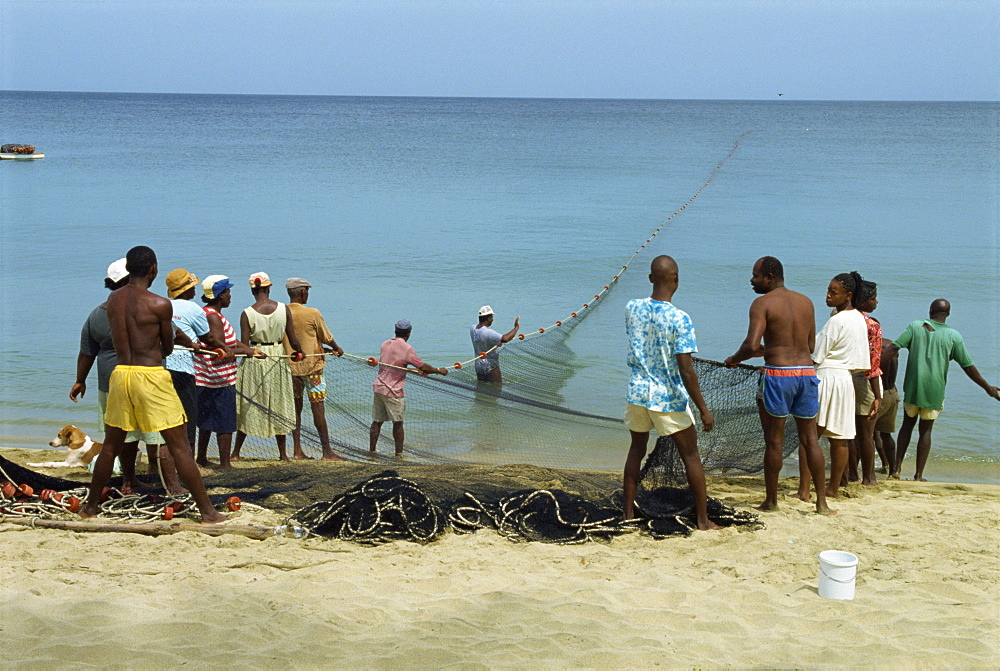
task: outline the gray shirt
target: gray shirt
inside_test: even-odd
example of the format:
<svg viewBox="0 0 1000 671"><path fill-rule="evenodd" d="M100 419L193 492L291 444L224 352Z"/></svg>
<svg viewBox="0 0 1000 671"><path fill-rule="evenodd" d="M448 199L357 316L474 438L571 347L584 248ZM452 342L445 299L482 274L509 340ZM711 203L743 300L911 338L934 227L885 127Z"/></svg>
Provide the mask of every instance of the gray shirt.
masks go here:
<svg viewBox="0 0 1000 671"><path fill-rule="evenodd" d="M81 331L81 338L80 353L96 357L98 372L98 391L108 392L110 375L117 364L117 359L111 335L110 325L107 314L106 306L102 304L92 311L85 322Z"/></svg>

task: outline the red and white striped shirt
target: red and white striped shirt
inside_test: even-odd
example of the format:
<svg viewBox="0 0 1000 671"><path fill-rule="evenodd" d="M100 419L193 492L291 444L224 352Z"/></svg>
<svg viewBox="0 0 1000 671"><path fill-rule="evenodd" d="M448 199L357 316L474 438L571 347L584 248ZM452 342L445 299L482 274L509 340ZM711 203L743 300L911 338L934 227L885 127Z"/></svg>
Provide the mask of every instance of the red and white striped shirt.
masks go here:
<svg viewBox="0 0 1000 671"><path fill-rule="evenodd" d="M235 385L237 374L237 365L234 359L217 361L209 355L195 354L194 358L195 382L197 386L216 388ZM221 319L223 330L223 339L226 346L232 349L238 344L235 333L229 321L215 308L205 306L203 309L207 315L215 314Z"/></svg>

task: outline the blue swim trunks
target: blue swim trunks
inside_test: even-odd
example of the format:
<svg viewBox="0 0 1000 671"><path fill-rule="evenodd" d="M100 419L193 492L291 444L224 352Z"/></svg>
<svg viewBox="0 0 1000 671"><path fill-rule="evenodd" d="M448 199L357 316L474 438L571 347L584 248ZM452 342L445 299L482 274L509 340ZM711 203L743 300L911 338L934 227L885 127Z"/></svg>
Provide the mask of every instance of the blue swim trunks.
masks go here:
<svg viewBox="0 0 1000 671"><path fill-rule="evenodd" d="M785 417L791 415L797 418L808 419L817 416L819 410L818 379L812 366L777 367L765 365L762 370L761 382L758 398L762 399L765 411L775 417Z"/></svg>

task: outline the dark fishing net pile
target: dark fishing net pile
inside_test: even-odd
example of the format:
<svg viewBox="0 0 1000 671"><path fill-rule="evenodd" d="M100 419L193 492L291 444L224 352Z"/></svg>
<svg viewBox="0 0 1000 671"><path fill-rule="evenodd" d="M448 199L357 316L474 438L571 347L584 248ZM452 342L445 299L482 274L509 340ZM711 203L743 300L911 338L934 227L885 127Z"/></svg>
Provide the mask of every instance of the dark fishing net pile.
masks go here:
<svg viewBox="0 0 1000 671"><path fill-rule="evenodd" d="M395 540L407 540L424 543L436 540L449 529L457 533L473 533L482 529L491 529L512 541L572 544L609 539L644 527L653 538L689 535L696 527L692 497L687 489L661 488L637 500L640 519L622 523L621 508L610 500L602 502L557 489L523 489L500 496L484 497L466 491L457 501L435 501L414 481L400 477L395 471L386 471L368 479L333 499L309 504L288 517L283 524L288 528L300 528L308 534L367 544L374 544ZM736 510L714 499L709 499L708 517L720 526L734 526L753 531L764 528L756 514Z"/></svg>

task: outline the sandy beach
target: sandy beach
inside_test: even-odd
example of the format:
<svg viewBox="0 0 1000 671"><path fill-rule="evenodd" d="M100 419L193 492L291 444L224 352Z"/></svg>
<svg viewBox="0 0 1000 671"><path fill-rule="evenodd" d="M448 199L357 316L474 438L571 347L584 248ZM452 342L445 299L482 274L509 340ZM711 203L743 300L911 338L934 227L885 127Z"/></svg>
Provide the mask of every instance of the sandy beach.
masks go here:
<svg viewBox="0 0 1000 671"><path fill-rule="evenodd" d="M491 531L447 536L429 545L401 542L372 547L321 539L210 537L190 531L158 538L125 533L89 534L0 524L0 668L158 667L303 668L332 667L597 667L996 668L1000 662L1000 522L1000 486L891 481L873 489L851 486L836 503L836 517L815 516L808 505L784 495L780 511L762 516L768 528L752 533L731 529L657 541L636 532L607 542L570 546L511 542ZM396 470L418 482L434 480L458 489L497 482L591 492L617 487L618 473L560 471L530 467L402 466ZM313 463L257 467L263 478L301 479L302 501L277 493L285 514L325 489L335 494L381 469L378 465ZM855 600L838 602L817 596L818 552L829 549L849 550L860 558ZM761 477L712 477L708 493L739 509L748 509L764 497ZM240 511L240 523L278 524L282 512ZM3 450L0 454L18 463L55 457L43 450ZM224 474L207 477L210 494L226 493ZM53 473L85 480L86 472L64 469ZM785 478L781 491L790 492L795 482Z"/></svg>

